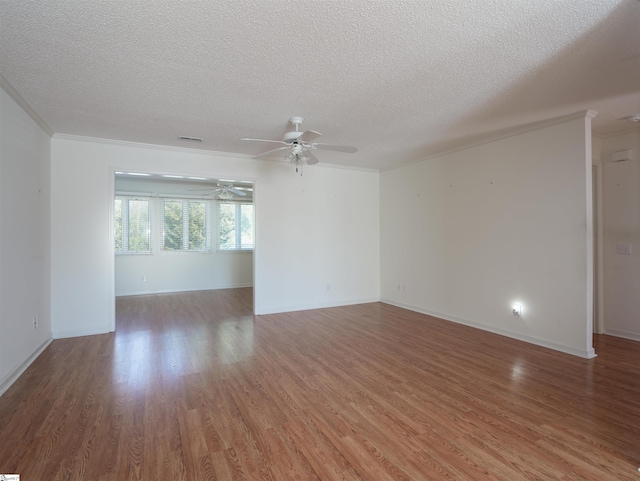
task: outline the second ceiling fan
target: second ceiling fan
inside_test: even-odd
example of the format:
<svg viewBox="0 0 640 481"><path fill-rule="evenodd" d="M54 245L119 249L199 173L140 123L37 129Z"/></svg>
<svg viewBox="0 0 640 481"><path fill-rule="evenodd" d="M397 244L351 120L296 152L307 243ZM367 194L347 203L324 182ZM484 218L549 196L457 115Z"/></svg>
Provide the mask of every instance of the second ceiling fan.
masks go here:
<svg viewBox="0 0 640 481"><path fill-rule="evenodd" d="M320 132L309 130L302 132L299 128L304 119L298 116L289 118L289 122L294 126L295 130L288 132L284 135L283 140L274 140L247 138L240 138L244 141L264 142L281 145L279 147L260 154L253 158L261 158L274 157L279 152L285 155L284 160L296 166L296 171L299 166L317 164L320 160L310 151L316 149L333 151L347 153L353 153L357 152L357 147L312 142L316 139L321 136Z"/></svg>

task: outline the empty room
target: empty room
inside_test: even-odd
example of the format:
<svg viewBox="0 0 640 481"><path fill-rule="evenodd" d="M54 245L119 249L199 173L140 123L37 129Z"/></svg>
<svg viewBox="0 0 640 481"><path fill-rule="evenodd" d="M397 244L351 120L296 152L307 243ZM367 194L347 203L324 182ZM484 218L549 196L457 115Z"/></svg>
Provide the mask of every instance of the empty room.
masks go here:
<svg viewBox="0 0 640 481"><path fill-rule="evenodd" d="M0 8L0 475L22 480L528 480L640 480L640 191L640 1L632 0L454 2L269 0L259 1L94 2L2 1Z"/></svg>

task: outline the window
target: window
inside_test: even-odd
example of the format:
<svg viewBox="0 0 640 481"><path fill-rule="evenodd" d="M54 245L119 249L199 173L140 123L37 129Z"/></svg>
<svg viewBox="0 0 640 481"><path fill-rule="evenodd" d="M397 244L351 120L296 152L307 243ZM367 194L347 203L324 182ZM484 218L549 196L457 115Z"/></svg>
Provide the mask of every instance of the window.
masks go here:
<svg viewBox="0 0 640 481"><path fill-rule="evenodd" d="M207 252L211 250L210 231L210 205L209 201L179 199L164 199L163 204L162 229L162 248L166 251L184 251Z"/></svg>
<svg viewBox="0 0 640 481"><path fill-rule="evenodd" d="M223 250L251 250L254 246L254 208L253 204L237 202L219 202L217 211L218 223L218 249Z"/></svg>
<svg viewBox="0 0 640 481"><path fill-rule="evenodd" d="M151 253L151 208L150 199L144 198L116 196L115 201L115 249L117 254L138 253Z"/></svg>

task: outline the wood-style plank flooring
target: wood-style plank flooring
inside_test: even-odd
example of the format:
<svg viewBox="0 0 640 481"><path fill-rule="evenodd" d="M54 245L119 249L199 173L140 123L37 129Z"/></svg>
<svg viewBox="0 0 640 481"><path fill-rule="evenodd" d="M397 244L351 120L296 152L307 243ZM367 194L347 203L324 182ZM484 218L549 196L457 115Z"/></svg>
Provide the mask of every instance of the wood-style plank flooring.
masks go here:
<svg viewBox="0 0 640 481"><path fill-rule="evenodd" d="M640 343L606 336L596 336L597 359L586 360L379 303L255 317L251 313L252 289L227 290L121 298L117 300L117 333L54 341L0 400L0 473L20 473L23 480L315 480L522 480L640 480Z"/></svg>

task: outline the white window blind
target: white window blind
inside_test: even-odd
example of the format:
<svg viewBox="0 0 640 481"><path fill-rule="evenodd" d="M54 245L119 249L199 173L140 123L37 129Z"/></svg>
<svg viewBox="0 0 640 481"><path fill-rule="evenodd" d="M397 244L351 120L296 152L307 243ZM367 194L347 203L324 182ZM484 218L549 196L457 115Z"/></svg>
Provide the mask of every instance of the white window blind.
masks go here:
<svg viewBox="0 0 640 481"><path fill-rule="evenodd" d="M151 199L143 197L115 196L115 217L114 221L115 235L115 248L116 254L148 254L152 252L151 221L152 221L151 206Z"/></svg>
<svg viewBox="0 0 640 481"><path fill-rule="evenodd" d="M227 201L219 201L217 205L217 248L220 250L252 250L254 247L254 205L251 203Z"/></svg>
<svg viewBox="0 0 640 481"><path fill-rule="evenodd" d="M199 200L172 198L162 199L161 231L162 239L162 250L167 251L198 252L211 252L211 245L210 221L211 215L211 202L207 200Z"/></svg>

